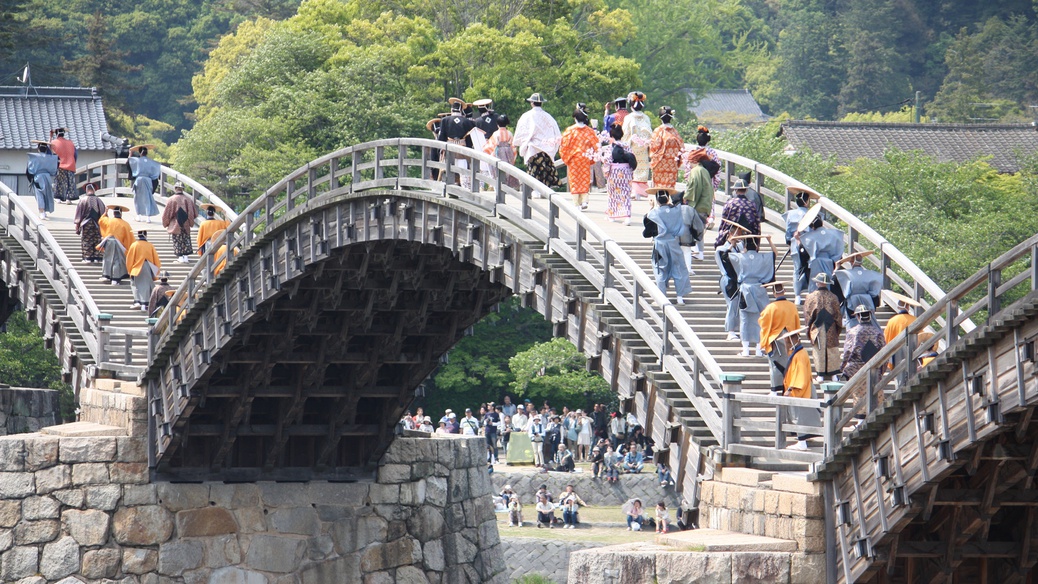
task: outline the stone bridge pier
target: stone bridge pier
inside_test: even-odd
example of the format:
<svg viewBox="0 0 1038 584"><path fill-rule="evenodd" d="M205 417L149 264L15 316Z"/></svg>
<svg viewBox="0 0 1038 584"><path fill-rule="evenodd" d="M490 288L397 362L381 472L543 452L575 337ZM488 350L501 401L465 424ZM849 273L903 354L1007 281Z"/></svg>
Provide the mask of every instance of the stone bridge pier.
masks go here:
<svg viewBox="0 0 1038 584"><path fill-rule="evenodd" d="M437 584L504 581L504 564L489 492L491 487L479 438L398 437L391 443L375 476L350 482L312 481L308 482L194 483L150 482L144 437L74 435L104 432L95 425L76 424L52 428L63 435L40 433L0 437L0 582L24 584L261 584L392 583Z"/></svg>

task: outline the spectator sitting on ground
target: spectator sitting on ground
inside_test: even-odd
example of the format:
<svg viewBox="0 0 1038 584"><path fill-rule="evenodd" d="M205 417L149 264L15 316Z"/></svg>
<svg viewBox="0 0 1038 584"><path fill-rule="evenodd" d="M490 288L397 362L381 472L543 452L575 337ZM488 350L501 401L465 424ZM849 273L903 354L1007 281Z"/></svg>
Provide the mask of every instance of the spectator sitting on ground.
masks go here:
<svg viewBox="0 0 1038 584"><path fill-rule="evenodd" d="M555 517L553 504L543 495L538 495L536 506L538 521L537 526L540 528L546 525L550 528L554 528L554 523Z"/></svg>
<svg viewBox="0 0 1038 584"><path fill-rule="evenodd" d="M644 511L642 507L642 503L640 499L634 499L626 512L627 530L629 531L633 530L640 531L644 522Z"/></svg>
<svg viewBox="0 0 1038 584"><path fill-rule="evenodd" d="M512 497L517 495L512 488L510 484L506 484L500 493L500 497L503 503L507 505Z"/></svg>
<svg viewBox="0 0 1038 584"><path fill-rule="evenodd" d="M541 484L535 494L535 500L542 496L546 498L548 502L554 502L553 496L551 492L547 488L546 484Z"/></svg>
<svg viewBox="0 0 1038 584"><path fill-rule="evenodd" d="M619 454L613 450L613 446L609 443L604 457L604 470L606 478L608 482L617 482L619 478L619 474L621 458Z"/></svg>
<svg viewBox="0 0 1038 584"><path fill-rule="evenodd" d="M667 464L661 461L657 465L657 474L660 481L660 485L663 487L675 484L671 470Z"/></svg>
<svg viewBox="0 0 1038 584"><path fill-rule="evenodd" d="M518 495L512 495L509 500L508 508L509 518L509 526L512 527L514 526L523 527L522 508Z"/></svg>
<svg viewBox="0 0 1038 584"><path fill-rule="evenodd" d="M655 511L656 527L656 533L668 533L669 516L669 512L666 507L665 501L659 501Z"/></svg>
<svg viewBox="0 0 1038 584"><path fill-rule="evenodd" d="M604 455L599 447L595 446L592 450L591 459L592 479L597 479L603 474L603 467Z"/></svg>
<svg viewBox="0 0 1038 584"><path fill-rule="evenodd" d="M575 466L572 452L563 444L559 444L554 461L555 463L554 470L558 472L572 472L575 470Z"/></svg>
<svg viewBox="0 0 1038 584"><path fill-rule="evenodd" d="M644 466L644 459L642 454L636 443L629 443L627 454L624 456L622 465L625 473L640 473Z"/></svg>
<svg viewBox="0 0 1038 584"><path fill-rule="evenodd" d="M579 522L579 518L578 511L581 506L588 506L576 493L572 484L568 484L566 488L565 492L560 495L560 501L563 508L563 519L565 523L564 528L574 529Z"/></svg>

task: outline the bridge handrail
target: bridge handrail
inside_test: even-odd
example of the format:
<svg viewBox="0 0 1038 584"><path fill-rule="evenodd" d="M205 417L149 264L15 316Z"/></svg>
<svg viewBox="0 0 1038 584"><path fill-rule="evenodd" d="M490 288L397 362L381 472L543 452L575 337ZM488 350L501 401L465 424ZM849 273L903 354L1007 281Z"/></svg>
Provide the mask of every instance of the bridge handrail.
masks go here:
<svg viewBox="0 0 1038 584"><path fill-rule="evenodd" d="M40 218L34 213L28 203L6 185L0 183L0 195L4 200L0 208L0 219L8 236L13 237L32 257L38 267L41 259L51 264L51 270L41 270L48 283L60 297L69 315L79 330L95 364L99 362L99 324L97 318L100 311L89 293L84 282L71 261ZM36 199L24 197L34 204Z"/></svg>
<svg viewBox="0 0 1038 584"><path fill-rule="evenodd" d="M699 406L712 411L703 416L711 432L722 442L720 386L723 373L708 350L648 274L608 235L567 200L523 171L492 156L453 144L418 138L401 138L354 145L318 158L284 177L249 205L231 224L221 239L209 247L171 297L169 306L189 310L196 297L217 278L214 269L220 260L213 258L219 247L245 252L264 231L296 206L320 197L352 192L415 188L464 200L510 220L545 243L549 250L569 258L636 330L651 337L649 344L666 368L684 360L694 376L675 375L686 390ZM161 312L149 340L150 357L164 346L184 316L176 309ZM433 178L436 171L468 177L472 186L461 186ZM631 281L623 280L616 263L631 275ZM547 199L547 208L532 203L533 199ZM422 150L418 158L407 156L412 148ZM396 156L385 157L385 149L396 149ZM386 170L396 168L396 176L386 176ZM591 259L599 262L602 268L593 268ZM458 164L461 159L467 160L467 169ZM420 172L420 179L409 175L414 171ZM141 376L148 377L153 366Z"/></svg>
<svg viewBox="0 0 1038 584"><path fill-rule="evenodd" d="M827 405L832 410L832 421L826 428L826 462L830 463L842 440L842 431L856 414L869 414L881 407L884 401L880 396L891 395L897 386L913 377L922 367L918 360L931 351L937 353L954 345L959 338L958 330L967 315L975 314L982 309L987 311L986 324L991 324L992 320L1001 311L1003 297L1025 283L1030 282L1029 291L1038 290L1038 234L1019 244L987 265L938 300L920 315L841 388ZM1029 266L1004 283L1002 280L1003 272L1017 261L1028 260ZM969 295L981 288L986 288L986 293L964 310L962 305ZM939 328L939 333L920 343L918 335ZM864 396L855 403L847 403L856 392ZM946 326L938 328L937 321L943 315ZM892 359L896 362L892 369L886 369Z"/></svg>

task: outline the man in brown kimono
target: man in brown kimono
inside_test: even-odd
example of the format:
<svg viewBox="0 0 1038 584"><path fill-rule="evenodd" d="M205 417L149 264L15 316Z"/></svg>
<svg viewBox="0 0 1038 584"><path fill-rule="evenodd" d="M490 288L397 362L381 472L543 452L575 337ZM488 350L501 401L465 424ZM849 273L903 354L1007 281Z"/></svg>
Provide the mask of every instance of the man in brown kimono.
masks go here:
<svg viewBox="0 0 1038 584"><path fill-rule="evenodd" d="M829 378L836 382L841 371L841 351L840 338L842 327L842 319L840 313L840 300L829 288L833 279L827 274L821 271L813 280L817 286L816 290L808 294L804 302L805 320L809 329L808 333L812 343L817 377L820 381Z"/></svg>
<svg viewBox="0 0 1038 584"><path fill-rule="evenodd" d="M160 275L159 284L152 289L149 300L147 311L148 317L155 317L157 312L168 304L169 298L165 292L174 290L172 286L168 283L169 275L168 271L163 271Z"/></svg>
<svg viewBox="0 0 1038 584"><path fill-rule="evenodd" d="M162 218L163 225L171 236L174 252L178 257L177 262L186 263L193 252L191 230L198 215L198 211L193 199L185 194L183 184L178 181L174 186L174 194L167 199Z"/></svg>

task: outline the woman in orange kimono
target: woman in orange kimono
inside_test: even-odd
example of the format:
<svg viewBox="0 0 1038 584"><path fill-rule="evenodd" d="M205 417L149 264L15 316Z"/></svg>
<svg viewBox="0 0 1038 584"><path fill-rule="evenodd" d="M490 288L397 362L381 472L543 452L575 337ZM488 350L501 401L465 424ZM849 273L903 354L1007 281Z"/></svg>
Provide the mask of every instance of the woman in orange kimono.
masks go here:
<svg viewBox="0 0 1038 584"><path fill-rule="evenodd" d="M676 183L678 170L684 144L676 129L671 125L674 115L674 109L668 106L664 106L659 109L659 114L662 124L654 130L650 141L649 148L652 181L654 187L663 188L674 188Z"/></svg>
<svg viewBox="0 0 1038 584"><path fill-rule="evenodd" d="M588 115L578 107L573 114L575 123L566 129L561 137L560 155L567 167L569 188L574 200L574 204L581 209L588 209L588 194L590 190L591 176L591 168L595 154L599 145L599 139L595 131L588 126L589 120Z"/></svg>

